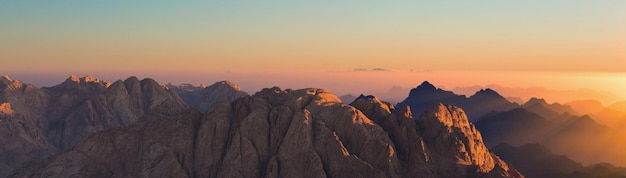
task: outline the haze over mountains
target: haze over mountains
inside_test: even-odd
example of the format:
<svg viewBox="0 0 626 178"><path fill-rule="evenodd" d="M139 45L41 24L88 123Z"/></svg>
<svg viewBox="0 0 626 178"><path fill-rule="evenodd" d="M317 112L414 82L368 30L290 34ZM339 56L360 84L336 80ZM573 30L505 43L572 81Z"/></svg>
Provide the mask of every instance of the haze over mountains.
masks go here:
<svg viewBox="0 0 626 178"><path fill-rule="evenodd" d="M491 147L501 143L506 143L517 146L529 143L540 143L559 154L563 154L585 164L591 164L603 162L607 162L626 167L626 153L619 150L626 150L626 138L623 133L625 128L623 124L626 122L623 112L626 108L622 108L622 101L601 110L596 106L590 109L601 112L585 115L581 115L570 106L557 103L547 103L544 99L532 98L522 105L510 102L493 90L489 89L481 89L473 95L468 97L438 88L428 82L424 82L412 90L405 101L398 103L397 107L409 105L413 111L418 112L430 104L440 102L460 106L466 111L470 120L476 123L478 129L482 132L487 146ZM597 103L597 101L586 101L585 103ZM596 119L593 116L603 116Z"/></svg>
<svg viewBox="0 0 626 178"><path fill-rule="evenodd" d="M522 160L511 156L528 150L503 145L520 146L531 143L543 144L548 149L571 158L570 162L563 162L564 166L605 162L621 166L626 165L624 152L626 140L618 136L623 128L616 125L606 126L601 123L623 123L612 116L626 116L626 108L621 102L602 109L595 101L575 101L571 106L533 98L522 105L509 101L493 89L481 89L469 97L441 89L426 81L410 91L405 99L396 105L373 96L343 96L343 100L324 89L283 89L276 87L263 89L251 96L229 81L217 82L211 85L173 84L161 85L151 79L140 80L133 77L111 83L88 76L80 78L72 76L56 86L40 88L3 76L0 85L0 177L124 177L291 177L304 175L314 177L343 177L360 175L364 177L520 177L528 173L534 177L554 175L553 172L539 172L527 165L537 160ZM602 175L623 176L622 168L601 164L611 170L586 168L582 165L560 172L556 175ZM501 157L489 151L491 147L509 151L500 153L508 157ZM607 118L602 122L596 121L595 115ZM515 164L523 164L524 168L517 172ZM512 166L507 159L516 162ZM590 108L584 111L576 108Z"/></svg>

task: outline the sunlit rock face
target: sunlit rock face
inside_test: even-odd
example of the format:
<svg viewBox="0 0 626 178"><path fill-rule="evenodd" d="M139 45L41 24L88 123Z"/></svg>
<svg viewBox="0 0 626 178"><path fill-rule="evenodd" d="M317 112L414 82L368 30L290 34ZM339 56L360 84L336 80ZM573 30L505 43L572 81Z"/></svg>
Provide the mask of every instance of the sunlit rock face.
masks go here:
<svg viewBox="0 0 626 178"><path fill-rule="evenodd" d="M251 96L242 97L231 102L224 100L215 105L205 114L194 110L172 109L172 103L158 106L137 122L126 127L113 129L94 134L84 139L69 151L23 167L14 173L13 177L43 176L58 177L86 176L91 177L522 177L518 172L487 151L478 133L468 121L462 110L448 105L435 105L415 121L407 106L397 113L392 105L372 97L361 98L350 105L343 104L339 98L325 90L318 89L285 90L275 87L264 89Z"/></svg>
<svg viewBox="0 0 626 178"><path fill-rule="evenodd" d="M415 120L413 117L408 105L396 112L392 105L373 97L356 100L351 104L362 111L385 129L394 143L403 167L402 173L406 177L423 177L427 175L434 177L518 177L522 175L496 156L489 152L483 142L481 136L472 123L468 121L467 117L462 109L450 105L438 104L432 105Z"/></svg>

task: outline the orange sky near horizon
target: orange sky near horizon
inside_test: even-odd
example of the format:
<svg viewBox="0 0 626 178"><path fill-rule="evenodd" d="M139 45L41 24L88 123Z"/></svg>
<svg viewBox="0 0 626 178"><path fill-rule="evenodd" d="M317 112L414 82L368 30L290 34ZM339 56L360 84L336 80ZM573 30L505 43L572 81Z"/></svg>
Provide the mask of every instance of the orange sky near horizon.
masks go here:
<svg viewBox="0 0 626 178"><path fill-rule="evenodd" d="M397 93L393 95L403 98L409 95L408 90L417 86L424 81L428 81L437 86L449 91L456 87L464 87L497 85L510 88L522 88L541 87L549 90L568 91L575 91L586 90L593 93L604 93L600 96L590 96L589 94L577 96L552 96L553 93L533 93L533 97L545 98L549 102L558 102L563 103L578 99L596 99L607 105L613 104L614 102L626 100L626 73L620 72L547 72L525 71L407 71L397 70L375 71L368 69L364 71L344 70L328 71L300 70L265 72L230 71L226 72L165 72L157 71L142 73L131 73L121 72L107 73L97 72L59 73L32 72L22 73L9 73L10 77L39 86L51 86L63 82L70 74L79 76L92 75L97 78L112 82L125 79L130 76L136 76L140 78L152 78L163 84L171 83L176 84L188 83L209 85L215 82L223 80L229 80L240 86L242 90L252 94L264 88L276 86L295 89L306 88L320 88L327 89L339 96L346 94L356 95L360 94L385 96L392 87L399 87L404 89L407 93ZM500 91L503 96L519 97L526 94L507 93L506 91ZM470 96L475 90L468 93L457 93Z"/></svg>
<svg viewBox="0 0 626 178"><path fill-rule="evenodd" d="M294 88L308 87L329 88L337 93L382 92L393 86L412 88L427 79L440 86L451 87L495 84L511 87L539 86L557 89L571 89L586 88L609 91L626 99L626 10L626 1L618 0L594 1L581 0L525 1L491 1L485 0L452 2L440 1L388 1L384 2L332 1L295 2L278 0L258 2L229 1L225 2L203 1L174 2L137 0L132 1L82 2L59 0L42 2L0 1L0 74L29 76L35 83L54 84L42 80L61 81L71 74L81 75L92 74L100 78L111 80L123 79L131 75L154 78L161 82L175 82L210 83L221 80L231 80L251 92L273 85ZM384 68L386 72L353 72L358 68Z"/></svg>

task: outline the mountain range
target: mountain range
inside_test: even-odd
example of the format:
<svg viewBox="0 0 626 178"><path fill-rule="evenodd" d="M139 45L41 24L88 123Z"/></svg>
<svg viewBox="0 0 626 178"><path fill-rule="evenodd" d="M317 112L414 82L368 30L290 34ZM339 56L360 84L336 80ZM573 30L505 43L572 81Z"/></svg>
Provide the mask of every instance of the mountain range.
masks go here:
<svg viewBox="0 0 626 178"><path fill-rule="evenodd" d="M516 147L505 143L496 146L491 150L503 159L512 164L521 172L528 177L543 178L565 177L570 178L587 178L592 177L615 178L622 178L626 177L626 168L616 167L608 163L601 163L585 166L563 155L559 155L555 154L547 148L539 144L527 144Z"/></svg>
<svg viewBox="0 0 626 178"><path fill-rule="evenodd" d="M520 105L509 101L492 89L480 89L473 95L468 97L438 88L424 80L423 83L411 90L408 97L403 101L397 104L396 107L410 106L412 111L420 112L430 104L439 102L459 106L465 110L469 118L483 134L487 146L492 147L502 143L506 143L516 146L531 143L540 143L559 154L564 154L585 164L591 164L603 162L609 162L621 166L626 166L626 152L618 150L626 150L626 102L618 102L606 108L600 108L597 101L591 100L572 102L578 108L590 105L590 110L583 109L580 112L567 104L549 103L545 100L537 97L530 98L527 102ZM598 112L585 115L578 113Z"/></svg>
<svg viewBox="0 0 626 178"><path fill-rule="evenodd" d="M136 122L122 127L114 128L93 134L82 140L71 149L39 161L30 162L13 173L10 177L72 177L76 176L95 177L345 177L513 177L523 177L520 173L489 151L482 141L481 135L467 119L462 109L451 105L435 104L415 120L408 106L397 112L393 106L374 97L361 97L350 105L345 104L336 96L322 89L285 90L276 87L264 89L251 96L245 96L232 101L222 100L204 114L196 109L186 109L182 103L168 102L158 105Z"/></svg>
<svg viewBox="0 0 626 178"><path fill-rule="evenodd" d="M159 106L165 104L187 108L185 102L174 92L150 79L139 80L135 77L117 81L112 83L100 80L90 76L80 78L73 76L66 79L63 83L50 87L38 88L6 76L0 78L0 136L0 177L5 177L14 169L27 161L43 159L51 155L69 150L83 138L93 133L113 128L125 126L136 122L148 112L165 112L163 111L151 111ZM240 96L237 88L232 88L233 92L219 93L220 97L232 98ZM203 106L211 105L214 100L206 100ZM207 97L211 95L209 91Z"/></svg>
<svg viewBox="0 0 626 178"><path fill-rule="evenodd" d="M38 88L3 75L0 82L0 177L303 177L478 177L607 176L622 176L622 168L600 162L609 162L620 166L624 165L626 141L621 135L626 118L626 103L618 103L605 107L592 100L575 101L567 104L549 103L540 98L532 98L524 103L511 102L492 89L480 89L473 95L468 97L438 88L426 81L410 91L406 99L395 105L370 95L338 97L326 90L313 88L294 90L275 87L266 88L250 96L230 81L220 81L211 85L173 84L161 85L154 80L131 77L113 82L102 81L90 76L80 77L72 76L56 86ZM569 169L551 168L532 167L540 158L530 156L526 159L516 155L535 154L549 162Z"/></svg>
<svg viewBox="0 0 626 178"><path fill-rule="evenodd" d="M396 105L397 109L406 106L410 106L412 111L420 112L429 106L435 103L439 103L439 102L456 106L463 108L466 111L470 121L475 122L481 119L486 114L495 111L506 111L520 106L517 104L509 101L500 95L496 91L489 89L482 89L478 91L473 95L469 97L462 95L458 95L450 91L447 91L436 87L427 81L424 82L410 91L406 99Z"/></svg>

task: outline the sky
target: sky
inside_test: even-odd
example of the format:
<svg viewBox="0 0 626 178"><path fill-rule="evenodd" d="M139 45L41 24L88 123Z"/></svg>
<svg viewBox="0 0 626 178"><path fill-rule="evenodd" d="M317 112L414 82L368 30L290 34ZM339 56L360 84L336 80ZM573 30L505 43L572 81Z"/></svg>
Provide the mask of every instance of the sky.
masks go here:
<svg viewBox="0 0 626 178"><path fill-rule="evenodd" d="M395 84L405 87L414 86L424 80L435 80L447 87L494 84L516 87L541 86L552 88L588 88L611 91L626 98L625 90L626 49L626 1L620 0L590 1L586 0L470 1L314 1L148 1L144 0L126 1L115 0L98 2L69 0L46 1L0 0L0 73L25 78L44 85L61 80L72 74L81 75L91 74L104 79L122 79L131 75L157 78L161 82L200 82L209 83L221 80L231 80L254 91L264 85L328 87L342 92L354 89L352 79L389 88ZM373 72L374 68L384 69L387 73ZM421 75L425 72L433 72L438 75ZM381 78L369 82L368 78Z"/></svg>

